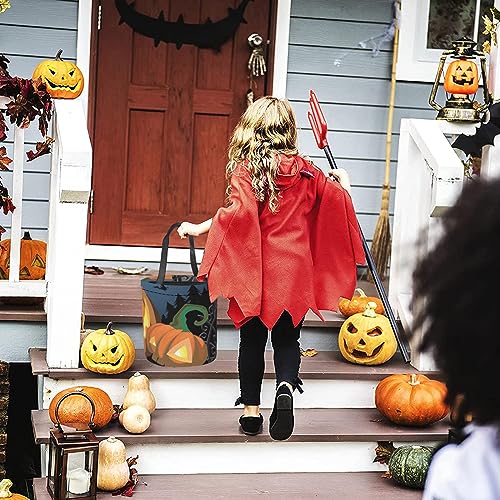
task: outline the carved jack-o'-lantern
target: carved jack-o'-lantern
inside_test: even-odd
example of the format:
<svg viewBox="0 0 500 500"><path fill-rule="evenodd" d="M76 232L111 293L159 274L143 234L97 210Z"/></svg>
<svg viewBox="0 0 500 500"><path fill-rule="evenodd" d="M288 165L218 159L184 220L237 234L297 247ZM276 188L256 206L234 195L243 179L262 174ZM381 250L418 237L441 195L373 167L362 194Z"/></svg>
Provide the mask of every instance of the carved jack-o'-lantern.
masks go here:
<svg viewBox="0 0 500 500"><path fill-rule="evenodd" d="M364 312L355 314L347 319L343 324L338 336L339 348L342 355L346 360L356 364L373 365L379 365L389 360L395 353L397 349L397 345L396 340L388 319L384 316L375 313L375 309L378 305L373 302L369 302Z"/></svg>
<svg viewBox="0 0 500 500"><path fill-rule="evenodd" d="M479 81L477 65L471 60L465 58L452 61L449 65L446 72L444 80L444 88L448 93L455 94L472 94L477 93Z"/></svg>
<svg viewBox="0 0 500 500"><path fill-rule="evenodd" d="M89 370L94 372L106 374L115 374L128 370L135 360L135 348L132 340L125 332L111 329L112 323L108 323L106 329L99 329L89 333L83 342L81 348L81 360L84 367Z"/></svg>
<svg viewBox="0 0 500 500"><path fill-rule="evenodd" d="M190 331L187 322L187 316L193 313L198 319L192 321L196 327L202 325L208 320L208 312L205 306L194 304L185 304L175 315L170 324L157 323L150 326L146 329L145 346L146 356L153 362L162 366L194 366L204 364L208 356L207 346L204 340Z"/></svg>
<svg viewBox="0 0 500 500"><path fill-rule="evenodd" d="M38 240L32 240L29 232L25 232L21 240L19 278L22 280L36 280L45 278L46 262L46 254L47 246L46 242ZM11 240L9 239L0 242L0 279L9 279L10 263Z"/></svg>
<svg viewBox="0 0 500 500"><path fill-rule="evenodd" d="M73 62L61 60L62 50L59 50L54 60L46 60L41 62L35 69L32 76L33 81L41 78L42 82L46 84L47 90L50 95L55 98L72 99L76 98L82 93L84 85L84 80L82 72Z"/></svg>

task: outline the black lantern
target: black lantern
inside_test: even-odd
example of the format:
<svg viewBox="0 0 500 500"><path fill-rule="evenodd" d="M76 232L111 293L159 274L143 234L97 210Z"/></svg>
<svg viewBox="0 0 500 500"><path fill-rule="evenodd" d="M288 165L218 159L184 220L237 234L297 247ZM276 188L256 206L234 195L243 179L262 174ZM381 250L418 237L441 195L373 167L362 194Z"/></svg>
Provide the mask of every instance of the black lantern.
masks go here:
<svg viewBox="0 0 500 500"><path fill-rule="evenodd" d="M83 500L96 500L98 456L99 443L92 431L94 427L95 405L90 397L78 389L63 396L55 408L56 428L50 430L49 455L47 483L47 489L53 500L60 500L76 499ZM84 397L91 403L92 411L88 430L68 432L63 432L58 413L62 401L68 397L76 395Z"/></svg>

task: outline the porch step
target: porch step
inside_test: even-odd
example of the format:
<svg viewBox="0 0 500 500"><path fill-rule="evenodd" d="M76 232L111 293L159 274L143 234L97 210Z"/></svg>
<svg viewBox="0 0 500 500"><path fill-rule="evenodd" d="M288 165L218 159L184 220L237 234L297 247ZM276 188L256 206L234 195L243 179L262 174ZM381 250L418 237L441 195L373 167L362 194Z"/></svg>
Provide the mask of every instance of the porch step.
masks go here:
<svg viewBox="0 0 500 500"><path fill-rule="evenodd" d="M406 427L397 427L382 418L376 409L297 409L295 413L296 425L292 437L286 442L274 442L268 434L267 425L269 410L263 412L265 418L264 433L254 437L248 437L240 432L237 422L241 409L207 409L193 410L170 409L156 411L153 415L151 426L145 433L138 435L129 434L116 422L95 434L102 439L112 435L122 440L126 444L128 456L140 455L141 472L148 474L219 473L306 472L376 471L384 468L372 462L377 441L392 441L396 443L437 442L445 440L448 432L448 422L444 421L426 428ZM36 444L48 444L49 430L52 426L46 410L34 410L32 416Z"/></svg>
<svg viewBox="0 0 500 500"><path fill-rule="evenodd" d="M211 363L201 366L197 366L173 368L157 366L146 359L144 350L136 350L136 360L129 370L117 375L99 375L91 372L82 367L78 368L49 368L46 361L46 349L40 348L29 349L33 374L47 376L53 379L77 379L95 376L102 380L128 378L137 371L147 375L151 379L161 378L174 379L214 379L225 378L238 379L237 363L238 353L232 350L222 350L217 353L217 358ZM312 357L301 357L300 378L310 379L380 380L386 376L396 373L422 373L433 377L437 376L439 372L419 372L410 365L405 363L398 352L388 363L377 366L358 365L350 363L344 360L339 351L323 351ZM272 358L272 351L265 351L266 367L264 378L274 378L274 372Z"/></svg>
<svg viewBox="0 0 500 500"><path fill-rule="evenodd" d="M242 500L264 497L268 498L305 499L309 498L347 500L415 500L421 498L421 492L401 487L392 481L382 477L381 472L359 473L305 473L229 474L169 475L142 475L133 497L137 500L199 499ZM51 500L46 488L46 479L34 479L35 500ZM96 497L100 500L115 498L109 493L100 492Z"/></svg>
<svg viewBox="0 0 500 500"><path fill-rule="evenodd" d="M76 385L91 385L100 387L108 393L114 403L121 404L126 391L127 379L136 371L146 374L151 380L158 408L231 408L238 394L237 351L219 351L218 357L213 363L199 367L183 368L163 368L154 365L144 358L144 351L138 351L135 363L131 370L116 376L104 376L90 372L83 368L73 369L48 369L45 359L45 350L30 349L33 374L44 375L43 408L47 408L54 395L61 390ZM393 373L415 373L414 369L402 361L400 357L396 357L384 366L372 367L351 364L343 360L339 352L325 351L312 358L303 357L300 374L304 382L305 393L295 399L296 408L365 408L374 406L374 393L377 383L384 377ZM262 393L262 408L270 408L273 404L275 387L272 352L268 351L266 355L266 370ZM435 378L437 374L429 374Z"/></svg>

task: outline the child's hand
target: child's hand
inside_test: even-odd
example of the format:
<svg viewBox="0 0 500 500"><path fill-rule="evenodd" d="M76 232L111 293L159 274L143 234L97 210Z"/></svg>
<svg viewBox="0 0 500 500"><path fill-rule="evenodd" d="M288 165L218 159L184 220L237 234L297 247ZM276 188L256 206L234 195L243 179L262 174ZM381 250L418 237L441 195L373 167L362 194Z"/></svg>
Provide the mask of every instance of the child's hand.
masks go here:
<svg viewBox="0 0 500 500"><path fill-rule="evenodd" d="M343 188L350 194L351 192L351 187L348 174L346 170L344 169L338 168L340 169L330 170L329 175L331 179L338 181Z"/></svg>
<svg viewBox="0 0 500 500"><path fill-rule="evenodd" d="M199 236L200 234L199 228L199 224L195 224L188 222L184 222L178 227L177 231L181 239L185 239L188 235L195 236Z"/></svg>

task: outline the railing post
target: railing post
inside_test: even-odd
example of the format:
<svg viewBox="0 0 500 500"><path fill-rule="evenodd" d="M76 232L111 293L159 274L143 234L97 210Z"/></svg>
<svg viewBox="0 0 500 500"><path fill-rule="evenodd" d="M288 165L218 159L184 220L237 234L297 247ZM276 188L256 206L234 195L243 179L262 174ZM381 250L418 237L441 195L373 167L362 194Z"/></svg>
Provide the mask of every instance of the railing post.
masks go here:
<svg viewBox="0 0 500 500"><path fill-rule="evenodd" d="M411 348L411 362L418 370L431 370L435 368L434 361L429 353L418 353L418 346L422 337L422 332L413 329L413 315L421 305L413 301L413 271L420 258L433 247L441 231L440 217L447 207L452 206L461 191L463 175L463 165L443 133L471 133L475 125L463 125L459 126L433 120L420 120L402 119L399 146L394 222L389 287L389 297L406 330L412 333Z"/></svg>
<svg viewBox="0 0 500 500"><path fill-rule="evenodd" d="M48 296L46 304L47 318L47 362L50 367L77 367L79 360L80 319L82 307L88 201L90 191L92 152L82 106L80 100L55 100L55 121L56 141L53 153L49 215L48 276Z"/></svg>
<svg viewBox="0 0 500 500"><path fill-rule="evenodd" d="M10 258L9 279L10 283L19 282L20 262L20 256L22 213L23 183L24 161L24 140L25 130L14 125L14 146L13 163L12 202L16 208L12 214L11 225L11 239Z"/></svg>

